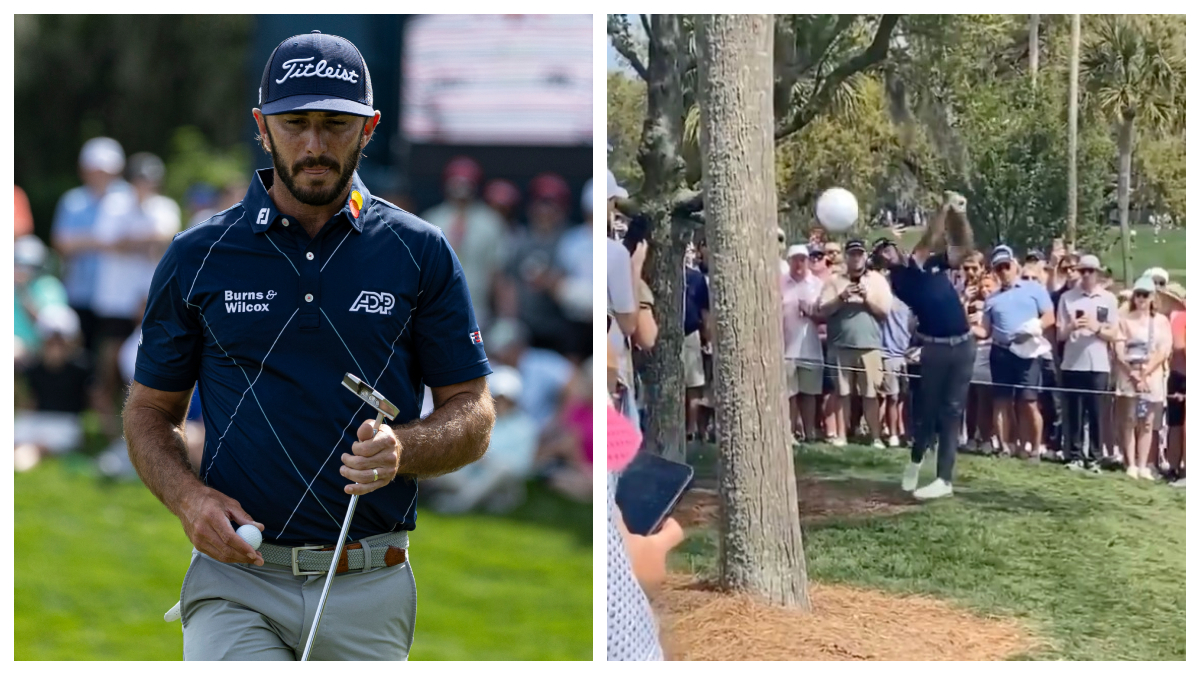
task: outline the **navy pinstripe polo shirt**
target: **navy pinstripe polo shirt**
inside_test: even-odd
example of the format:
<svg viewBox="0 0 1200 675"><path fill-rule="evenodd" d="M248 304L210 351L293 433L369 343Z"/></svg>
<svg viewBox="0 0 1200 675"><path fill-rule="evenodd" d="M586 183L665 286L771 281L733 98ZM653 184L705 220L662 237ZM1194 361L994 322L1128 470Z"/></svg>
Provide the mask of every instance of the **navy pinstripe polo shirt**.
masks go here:
<svg viewBox="0 0 1200 675"><path fill-rule="evenodd" d="M272 169L258 170L243 202L177 235L155 272L141 331L135 381L161 391L184 391L199 383L206 434L200 477L206 484L238 500L247 513L264 525L266 541L289 546L336 541L350 497L342 491L348 480L339 474L341 453L349 453L358 426L376 412L341 385L344 373L354 373L398 406L397 426L418 418L425 386L446 386L486 376L490 371L460 263L440 230L368 192L356 173L346 205L311 239L295 219L278 211L267 192L274 178ZM417 481L400 478L385 487L361 497L349 535L351 539L415 527Z"/></svg>

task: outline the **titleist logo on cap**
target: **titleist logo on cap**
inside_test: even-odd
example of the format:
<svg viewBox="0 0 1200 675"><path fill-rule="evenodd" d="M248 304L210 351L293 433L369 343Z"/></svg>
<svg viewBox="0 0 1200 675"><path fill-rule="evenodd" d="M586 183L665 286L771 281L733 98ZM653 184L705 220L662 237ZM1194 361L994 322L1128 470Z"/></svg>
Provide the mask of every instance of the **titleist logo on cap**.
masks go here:
<svg viewBox="0 0 1200 675"><path fill-rule="evenodd" d="M340 63L336 68L328 65L327 61L323 59L314 64L310 62L316 57L289 59L281 65L286 71L280 79L275 80L276 84L281 84L287 80L304 77L319 77L333 79L340 79L352 83L357 83L359 75L355 70L343 69Z"/></svg>

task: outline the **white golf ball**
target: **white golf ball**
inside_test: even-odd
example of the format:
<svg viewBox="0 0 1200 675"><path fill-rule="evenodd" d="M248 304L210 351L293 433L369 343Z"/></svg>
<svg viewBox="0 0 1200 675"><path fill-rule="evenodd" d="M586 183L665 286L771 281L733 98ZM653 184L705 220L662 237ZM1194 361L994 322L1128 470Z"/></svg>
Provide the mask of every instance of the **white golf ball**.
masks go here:
<svg viewBox="0 0 1200 675"><path fill-rule="evenodd" d="M237 528L237 534L248 543L257 551L262 544L262 535L258 528L251 524L247 524Z"/></svg>
<svg viewBox="0 0 1200 675"><path fill-rule="evenodd" d="M818 197L816 208L816 216L821 225L831 231L845 231L851 228L858 219L859 211L857 199L853 194L844 188L835 187L827 190Z"/></svg>

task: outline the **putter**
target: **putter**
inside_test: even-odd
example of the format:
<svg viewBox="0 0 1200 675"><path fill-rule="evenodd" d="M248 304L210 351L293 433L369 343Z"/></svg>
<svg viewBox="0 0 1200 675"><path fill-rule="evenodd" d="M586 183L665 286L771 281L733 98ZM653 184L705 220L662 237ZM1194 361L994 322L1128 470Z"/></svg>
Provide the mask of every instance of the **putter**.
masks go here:
<svg viewBox="0 0 1200 675"><path fill-rule="evenodd" d="M317 633L322 616L323 610L344 546L359 496L355 493L351 498L335 548L330 567L309 633L301 660L307 661ZM368 404L378 411L373 433L377 434L385 417L393 421L399 412L397 408L370 386L352 374L348 373L343 378L343 385Z"/></svg>

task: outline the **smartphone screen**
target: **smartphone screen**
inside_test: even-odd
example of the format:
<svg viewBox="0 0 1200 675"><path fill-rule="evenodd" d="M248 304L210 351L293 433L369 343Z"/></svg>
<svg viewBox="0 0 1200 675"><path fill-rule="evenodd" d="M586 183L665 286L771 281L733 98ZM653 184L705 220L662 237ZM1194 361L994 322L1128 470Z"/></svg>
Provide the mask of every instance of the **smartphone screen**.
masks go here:
<svg viewBox="0 0 1200 675"><path fill-rule="evenodd" d="M1076 310L1075 315L1075 319L1079 319L1083 318L1084 314L1084 310Z"/></svg>
<svg viewBox="0 0 1200 675"><path fill-rule="evenodd" d="M1108 319L1108 307L1101 307L1097 309L1097 317L1099 323L1107 323Z"/></svg>
<svg viewBox="0 0 1200 675"><path fill-rule="evenodd" d="M690 466L668 460L653 454L642 452L632 461L619 479L615 500L620 509L627 528L631 533L645 536L657 532L678 503L693 481L694 471Z"/></svg>

